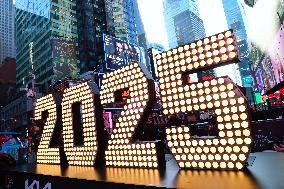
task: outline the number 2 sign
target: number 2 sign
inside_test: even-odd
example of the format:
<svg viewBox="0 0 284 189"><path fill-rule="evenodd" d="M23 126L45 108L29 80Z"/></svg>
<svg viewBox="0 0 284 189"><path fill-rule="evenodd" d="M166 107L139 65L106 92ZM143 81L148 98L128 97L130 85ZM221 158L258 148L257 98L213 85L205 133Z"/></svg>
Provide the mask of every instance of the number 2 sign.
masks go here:
<svg viewBox="0 0 284 189"><path fill-rule="evenodd" d="M211 80L188 84L185 77L189 74L240 61L233 32L229 30L162 53L156 56L159 74L161 99L163 107L163 113L167 115L196 111L213 110L216 116L218 131L218 136L214 138L193 138L190 134L190 128L186 126L171 127L166 129L166 141L180 168L207 169L231 169L238 170L243 168L247 160L251 143L250 125L246 99L235 84L227 77L216 78ZM124 167L134 167L155 168L161 166L161 156L163 156L158 149L162 146L160 141L139 142L139 136L141 129L146 123L155 100L155 84L148 71L136 62L123 68L103 75L102 86L100 93L94 84L84 83L65 90L62 101L62 113L64 148L68 163L74 165L94 166L99 150L98 130L103 126L99 118L103 116L101 105L115 103L114 95L116 91L129 88L129 95L108 142L104 154L107 166ZM54 95L50 94L37 100L35 112L35 119L40 120L44 111L48 111L48 116L41 139L37 156L38 163L60 163L59 148L50 148L49 144L57 117L56 110L56 101ZM83 126L83 142L80 147L74 145L72 105L79 101L82 105L81 111Z"/></svg>

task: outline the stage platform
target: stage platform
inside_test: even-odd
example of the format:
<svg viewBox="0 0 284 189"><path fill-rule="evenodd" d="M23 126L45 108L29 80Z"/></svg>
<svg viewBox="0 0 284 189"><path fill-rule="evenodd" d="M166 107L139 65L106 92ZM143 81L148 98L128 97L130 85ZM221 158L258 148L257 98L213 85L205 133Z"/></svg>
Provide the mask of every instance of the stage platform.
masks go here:
<svg viewBox="0 0 284 189"><path fill-rule="evenodd" d="M255 159L253 164L243 171L207 171L179 170L174 160L167 161L167 169L163 172L159 172L158 170L150 169L113 168L99 169L87 167L78 167L70 166L66 169L56 165L23 165L8 169L0 169L0 175L5 184L2 188L29 189L97 189L116 189L161 188L197 189L244 189L284 189L284 154L273 152L263 152L251 154Z"/></svg>

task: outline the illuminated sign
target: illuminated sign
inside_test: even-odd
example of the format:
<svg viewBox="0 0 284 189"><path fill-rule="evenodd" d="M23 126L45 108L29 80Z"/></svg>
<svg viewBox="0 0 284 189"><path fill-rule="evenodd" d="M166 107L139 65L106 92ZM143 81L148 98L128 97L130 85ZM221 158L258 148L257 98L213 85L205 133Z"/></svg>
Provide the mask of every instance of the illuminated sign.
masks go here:
<svg viewBox="0 0 284 189"><path fill-rule="evenodd" d="M175 126L166 129L166 135L167 143L180 168L211 169L233 169L238 170L243 168L247 160L251 142L250 124L246 99L235 84L228 77L224 77L190 84L186 83L188 74L208 69L239 60L233 32L230 30L160 54L156 57L159 72L161 100L164 114L168 115L196 111L212 111L216 117L218 129L218 135L214 138L192 138L189 126ZM138 63L135 62L118 70L104 74L100 94L87 82L65 90L62 102L62 113L64 149L69 164L76 165L92 166L100 156L105 156L106 166L123 167L134 167L155 168L163 166L163 155L162 141L151 141L145 142L139 141L142 126L146 124L155 100L155 83L145 68ZM59 152L58 148L49 148L49 144L57 117L56 112L56 103L53 95L48 95L37 101L36 114L36 120L41 119L43 110L49 112L39 148L38 163L60 163ZM125 93L129 92L129 97L124 105L108 142L108 146L101 155L97 155L99 143L97 129L101 127L98 119L103 116L102 109L97 106L115 103L115 95L117 91ZM74 146L74 125L71 105L79 101L82 105L83 133L84 139L82 146Z"/></svg>
<svg viewBox="0 0 284 189"><path fill-rule="evenodd" d="M84 83L67 89L64 92L62 103L62 115L63 127L64 149L69 164L74 165L94 165L95 159L97 154L97 150L98 146L96 138L97 138L96 123L97 125L95 114L96 109L94 101L95 90L88 83ZM80 102L82 105L82 115L84 144L80 146L74 146L73 138L74 138L73 126L72 105L76 102Z"/></svg>
<svg viewBox="0 0 284 189"><path fill-rule="evenodd" d="M37 100L36 104L35 113L35 120L41 120L45 111L47 111L48 115L48 117L45 123L44 129L42 134L40 143L38 147L37 158L37 162L39 163L58 164L60 163L59 148L50 148L49 146L56 122L57 118L56 109L57 104L60 104L60 101L56 100L55 96L51 94L48 95L43 97Z"/></svg>
<svg viewBox="0 0 284 189"><path fill-rule="evenodd" d="M124 90L126 91L123 91L121 95L123 96L121 97L129 97L130 93L130 91L128 90Z"/></svg>
<svg viewBox="0 0 284 189"><path fill-rule="evenodd" d="M220 78L207 81L189 84L183 82L183 74L196 72L200 69L222 64L237 60L238 56L235 42L231 30L226 32L207 38L198 41L161 54L157 58L160 81L161 95L164 110L164 114L169 115L194 111L203 111L207 109L211 109L215 111L219 130L218 137L214 139L193 139L189 133L189 127L185 126L174 127L166 129L166 132L168 145L180 167L193 168L204 168L241 169L246 162L251 142L249 123L248 111L245 98L236 85L228 78Z"/></svg>
<svg viewBox="0 0 284 189"><path fill-rule="evenodd" d="M54 80L59 80L66 77L77 78L78 78L79 75L78 62L76 54L76 44L75 42L71 40L67 40L59 38L55 38L51 40L52 46L52 55L53 71L53 75L55 76Z"/></svg>
<svg viewBox="0 0 284 189"><path fill-rule="evenodd" d="M136 143L135 136L141 126L145 125L155 98L154 85L154 81L147 76L138 63L134 63L121 69L104 75L102 82L101 100L103 105L104 104L114 103L114 91L125 88L129 88L130 94L130 99L127 100L127 104L123 108L110 140L106 153L106 165L133 167L158 167L158 160L155 142Z"/></svg>
<svg viewBox="0 0 284 189"><path fill-rule="evenodd" d="M113 37L109 35L104 34L103 39L104 43L105 59L106 67L107 71L116 70L117 70L125 66L130 65L133 61L145 64L145 52L143 48L136 45L131 44L118 38Z"/></svg>

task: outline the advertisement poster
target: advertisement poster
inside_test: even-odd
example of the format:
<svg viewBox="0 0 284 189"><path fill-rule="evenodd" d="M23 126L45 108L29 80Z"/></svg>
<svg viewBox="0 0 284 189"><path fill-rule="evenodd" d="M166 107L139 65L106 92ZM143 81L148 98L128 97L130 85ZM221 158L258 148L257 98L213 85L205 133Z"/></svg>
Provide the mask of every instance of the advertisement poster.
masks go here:
<svg viewBox="0 0 284 189"><path fill-rule="evenodd" d="M272 58L271 59L273 70L274 75L276 84L278 84L284 81L284 34L282 30L280 28L275 37L275 39L273 43L270 48L270 52L269 53Z"/></svg>
<svg viewBox="0 0 284 189"><path fill-rule="evenodd" d="M257 85L259 92L263 94L264 92L264 81L263 80L262 73L261 69L258 68L255 73L255 74Z"/></svg>
<svg viewBox="0 0 284 189"><path fill-rule="evenodd" d="M133 61L139 62L142 63L146 64L145 56L145 52L143 48L136 45L130 44L117 38L108 35L104 35L104 47L105 57L106 69L107 71L116 70L128 65Z"/></svg>
<svg viewBox="0 0 284 189"><path fill-rule="evenodd" d="M273 69L272 60L270 56L266 56L261 63L262 69L262 75L264 83L265 83L266 91L271 89L272 88L277 84L275 78L275 72L274 74Z"/></svg>
<svg viewBox="0 0 284 189"><path fill-rule="evenodd" d="M53 65L53 69L55 78L53 79L58 80L68 77L75 79L79 76L78 63L77 56L76 58L75 42L62 39L53 39L52 41L52 45Z"/></svg>

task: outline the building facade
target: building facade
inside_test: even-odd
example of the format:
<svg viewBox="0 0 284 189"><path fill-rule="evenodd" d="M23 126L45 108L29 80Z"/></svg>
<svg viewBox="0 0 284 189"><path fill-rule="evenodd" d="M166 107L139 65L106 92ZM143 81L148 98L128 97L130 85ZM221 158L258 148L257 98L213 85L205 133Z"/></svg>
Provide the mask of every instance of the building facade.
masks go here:
<svg viewBox="0 0 284 189"><path fill-rule="evenodd" d="M33 108L34 100L30 98L25 96L22 96L15 99L1 109L0 114L0 130L3 131L15 131L24 133L25 130L31 126L31 120L33 117Z"/></svg>
<svg viewBox="0 0 284 189"><path fill-rule="evenodd" d="M200 17L199 11L197 5L196 0L164 0L164 15L165 23L167 31L169 46L171 48L175 48L178 46L190 43L202 38L206 37L203 20ZM215 73L214 70L208 70L206 71L202 71L197 74L199 79L201 79L205 76L215 77Z"/></svg>
<svg viewBox="0 0 284 189"><path fill-rule="evenodd" d="M0 64L6 57L15 58L15 41L14 34L15 29L14 25L15 19L14 21L15 13L15 8L13 2L13 0L0 0Z"/></svg>
<svg viewBox="0 0 284 189"><path fill-rule="evenodd" d="M2 41L0 40L0 60L3 60L3 56L2 45ZM3 39L2 38L1 29L0 31L0 39Z"/></svg>
<svg viewBox="0 0 284 189"><path fill-rule="evenodd" d="M167 31L168 39L170 48L174 48L178 46L183 44L192 42L200 38L205 37L205 31L204 27L203 22L200 18L200 15L198 10L197 5L195 0L165 0L163 6L164 4L164 15L165 23ZM191 39L188 39L184 38L184 40L191 40L189 41L182 41L183 36L187 34L182 32L184 32L194 34ZM196 24L196 28L199 27L195 32L195 27L191 27L195 24ZM190 24L186 27L186 23L182 23L185 21Z"/></svg>
<svg viewBox="0 0 284 189"><path fill-rule="evenodd" d="M16 64L15 59L11 58L5 58L5 59L0 66L0 107L3 106L4 106L13 98L16 93L15 87L16 77Z"/></svg>
<svg viewBox="0 0 284 189"><path fill-rule="evenodd" d="M76 78L81 74L91 71L104 70L104 65L105 61L104 52L103 33L108 34L137 45L141 42L141 46L147 47L147 42L146 37L136 1L124 0L16 0L16 33L17 59L17 87L26 88L31 82L31 75L35 75L36 83L44 86L43 88L47 89L55 81L62 79L66 77Z"/></svg>
<svg viewBox="0 0 284 189"><path fill-rule="evenodd" d="M18 88L26 88L31 82L34 73L36 83L43 86L43 89L47 89L52 83L55 80L61 79L65 77L74 77L78 76L78 69L77 67L79 63L77 50L76 46L78 43L77 20L76 15L76 2L71 0L16 0L16 45L17 51L16 60L17 58L16 83Z"/></svg>
<svg viewBox="0 0 284 189"><path fill-rule="evenodd" d="M156 43L150 43L149 46L149 48L152 48L160 52L164 52L165 50L164 46L162 44Z"/></svg>
<svg viewBox="0 0 284 189"><path fill-rule="evenodd" d="M177 41L178 45L182 45L186 43L192 42L198 39L206 37L205 36L205 32L203 22L197 15L192 12L188 10L185 11L179 14L174 17L174 23L177 39Z"/></svg>
<svg viewBox="0 0 284 189"><path fill-rule="evenodd" d="M139 27L136 24L138 21L139 23L141 18L136 18L137 16L138 7L137 0L106 0L106 6L110 8L110 12L108 12L109 16L108 15L109 20L107 20L107 21L112 28L114 36L123 40L127 41L132 44L138 44L138 28L141 29L141 23Z"/></svg>
<svg viewBox="0 0 284 189"><path fill-rule="evenodd" d="M14 58L11 58L7 57L0 65L0 83L11 83L15 84L16 80L16 62Z"/></svg>
<svg viewBox="0 0 284 189"><path fill-rule="evenodd" d="M253 86L253 82L250 71L249 54L250 48L250 44L248 40L247 31L247 26L244 9L241 4L239 0L233 0L229 1L225 0L222 0L224 10L228 26L234 31L236 37L237 45L239 50L241 61L242 62L238 64L240 75L241 75L242 83L244 87L251 87Z"/></svg>
<svg viewBox="0 0 284 189"><path fill-rule="evenodd" d="M113 30L111 26L108 26L107 20L111 18L107 18L105 0L78 0L76 5L77 9L77 15L78 39L78 48L80 64L80 74L83 74L89 71L92 71L102 67L104 60L103 38L103 34L109 32L113 33Z"/></svg>
<svg viewBox="0 0 284 189"><path fill-rule="evenodd" d="M77 13L78 35L79 42L78 42L80 66L80 73L81 75L87 72L100 70L103 73L105 69L105 63L103 39L103 34L110 35L133 44L141 46L146 50L147 48L147 41L145 32L138 7L137 0L76 0Z"/></svg>

